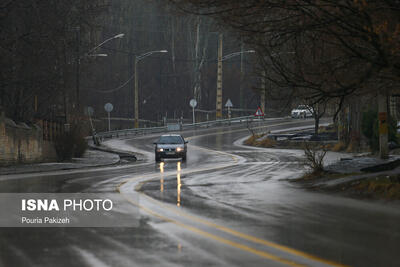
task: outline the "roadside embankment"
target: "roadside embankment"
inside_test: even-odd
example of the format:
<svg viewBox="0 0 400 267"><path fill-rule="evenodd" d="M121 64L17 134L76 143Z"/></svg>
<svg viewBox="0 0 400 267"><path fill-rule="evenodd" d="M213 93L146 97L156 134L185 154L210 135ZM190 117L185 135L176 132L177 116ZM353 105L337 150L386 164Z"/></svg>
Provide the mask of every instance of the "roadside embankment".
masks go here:
<svg viewBox="0 0 400 267"><path fill-rule="evenodd" d="M345 153L337 161L323 166L322 170L314 171L310 169L302 177L290 181L303 185L306 188L323 192L338 193L352 197L371 199L400 200L400 156L396 155L392 155L389 159L385 160L380 159L370 153ZM313 138L311 131L297 131L277 134L268 133L260 135L252 135L243 142L245 145L268 148L283 149L298 149L306 151L306 146L310 147L315 151L329 150L334 151L338 144L337 140L334 140L331 133L324 134L319 138ZM305 166L307 160L305 159Z"/></svg>
<svg viewBox="0 0 400 267"><path fill-rule="evenodd" d="M123 162L132 162L137 161L138 157L138 153L136 153L126 150L120 148L119 146L107 145L108 143L98 145L94 145L92 141L90 141L92 140L88 141L89 147L94 150L110 153L118 155L122 163Z"/></svg>
<svg viewBox="0 0 400 267"><path fill-rule="evenodd" d="M73 158L72 160L65 162L39 163L29 164L19 164L0 168L0 175L20 174L29 173L47 172L54 171L65 170L82 169L87 168L104 166L108 166L116 164L120 162L120 157L116 154L107 152L91 150L87 150L84 155L80 158Z"/></svg>
<svg viewBox="0 0 400 267"><path fill-rule="evenodd" d="M330 165L325 167L324 171L316 175L307 174L293 181L302 184L307 188L315 190L342 194L353 197L371 199L400 200L400 158L392 156L389 160L384 160L371 156L362 156L360 157L346 158Z"/></svg>
<svg viewBox="0 0 400 267"><path fill-rule="evenodd" d="M285 132L269 132L258 134L254 134L244 141L244 144L252 146L269 148L292 149L304 149L304 142L306 142L317 148L322 148L329 150L338 151L334 149L338 143L337 138L337 133L333 129L331 125L327 125L320 127L318 136L314 134L314 129L309 127L306 129L299 129L291 131Z"/></svg>

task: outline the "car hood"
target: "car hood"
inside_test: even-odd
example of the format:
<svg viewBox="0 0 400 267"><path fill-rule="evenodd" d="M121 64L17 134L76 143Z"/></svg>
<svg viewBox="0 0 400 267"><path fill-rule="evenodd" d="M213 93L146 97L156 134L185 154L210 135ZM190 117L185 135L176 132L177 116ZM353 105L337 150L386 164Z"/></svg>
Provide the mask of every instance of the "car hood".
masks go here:
<svg viewBox="0 0 400 267"><path fill-rule="evenodd" d="M182 144L157 144L157 148L171 148L184 147L184 145Z"/></svg>

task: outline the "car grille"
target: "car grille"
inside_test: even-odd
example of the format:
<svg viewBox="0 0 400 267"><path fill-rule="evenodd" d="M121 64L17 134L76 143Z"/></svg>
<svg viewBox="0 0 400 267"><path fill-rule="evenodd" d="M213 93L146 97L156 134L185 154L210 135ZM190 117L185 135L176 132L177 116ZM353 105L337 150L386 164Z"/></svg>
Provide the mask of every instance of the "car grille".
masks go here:
<svg viewBox="0 0 400 267"><path fill-rule="evenodd" d="M174 151L176 150L173 148L168 148L164 149L165 152L169 152Z"/></svg>

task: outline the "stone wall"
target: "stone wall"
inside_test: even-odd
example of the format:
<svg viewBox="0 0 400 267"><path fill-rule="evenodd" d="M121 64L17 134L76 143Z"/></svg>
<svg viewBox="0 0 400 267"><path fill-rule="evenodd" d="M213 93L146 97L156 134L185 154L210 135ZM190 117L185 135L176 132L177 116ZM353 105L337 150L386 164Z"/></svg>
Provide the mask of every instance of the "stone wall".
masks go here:
<svg viewBox="0 0 400 267"><path fill-rule="evenodd" d="M24 123L19 123L17 124L4 116L4 112L1 112L0 117L0 165L8 165L20 163L29 163L42 161L45 157L43 155L43 137L42 130L37 125L29 126Z"/></svg>

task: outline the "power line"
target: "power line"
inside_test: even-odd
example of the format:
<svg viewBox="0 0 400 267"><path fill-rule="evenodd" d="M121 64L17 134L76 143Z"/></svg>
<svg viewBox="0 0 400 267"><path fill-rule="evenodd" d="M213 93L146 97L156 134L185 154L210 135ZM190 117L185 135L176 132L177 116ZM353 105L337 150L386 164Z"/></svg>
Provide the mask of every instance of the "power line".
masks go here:
<svg viewBox="0 0 400 267"><path fill-rule="evenodd" d="M100 93L112 93L117 91L125 87L134 77L134 76L133 74L130 78L121 85L113 89L102 90L88 89L89 90L94 91Z"/></svg>

